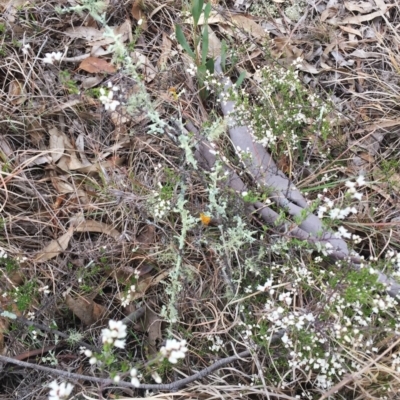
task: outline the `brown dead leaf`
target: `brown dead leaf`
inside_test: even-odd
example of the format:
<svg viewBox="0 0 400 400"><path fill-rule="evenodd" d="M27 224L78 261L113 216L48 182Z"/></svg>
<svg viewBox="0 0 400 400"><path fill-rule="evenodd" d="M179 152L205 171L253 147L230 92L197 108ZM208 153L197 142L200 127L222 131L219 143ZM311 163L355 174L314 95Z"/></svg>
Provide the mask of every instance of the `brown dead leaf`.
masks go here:
<svg viewBox="0 0 400 400"><path fill-rule="evenodd" d="M156 239L155 231L155 227L152 225L146 225L140 232L139 234L136 238L136 242L141 243L139 244L149 245L154 244Z"/></svg>
<svg viewBox="0 0 400 400"><path fill-rule="evenodd" d="M84 60L83 60L79 66L79 69L81 69L87 72L92 73L115 73L116 71L115 67L111 64L105 60L95 57L89 57Z"/></svg>
<svg viewBox="0 0 400 400"><path fill-rule="evenodd" d="M150 275L143 275L139 280L136 286L136 290L135 292L132 296L132 301L142 298L150 287L157 285L160 281L164 279L169 275L172 270L173 269L170 269L165 271L154 277Z"/></svg>
<svg viewBox="0 0 400 400"><path fill-rule="evenodd" d="M98 48L114 43L115 39L114 38L119 36L119 40L123 42L127 41L132 42L133 38L132 37L132 28L131 23L128 17L122 25L112 28L114 32L114 37L104 37L104 36L100 39L95 39L86 43L89 45ZM110 50L105 50L108 52Z"/></svg>
<svg viewBox="0 0 400 400"><path fill-rule="evenodd" d="M50 140L49 145L51 151L51 155L53 162L57 162L63 155L64 153L65 145L64 137L65 137L64 133L59 130L58 128L54 127L48 131L48 132L50 136Z"/></svg>
<svg viewBox="0 0 400 400"><path fill-rule="evenodd" d="M349 54L350 57L355 57L364 59L377 58L382 58L382 54L375 52L367 52L362 49L358 49L353 52L354 53Z"/></svg>
<svg viewBox="0 0 400 400"><path fill-rule="evenodd" d="M93 220L85 220L80 223L75 228L76 232L93 232L102 233L110 236L117 240L120 238L120 233L115 229L111 226L102 222L97 221Z"/></svg>
<svg viewBox="0 0 400 400"><path fill-rule="evenodd" d="M144 327L148 334L147 336L148 346L148 356L154 356L158 351L157 349L159 344L162 340L162 330L161 332L162 321L158 315L151 309L147 306L145 311L144 322Z"/></svg>
<svg viewBox="0 0 400 400"><path fill-rule="evenodd" d="M95 323L104 318L106 311L105 307L102 306L92 300L83 297L79 297L75 299L72 296L68 295L66 297L66 303L68 307L82 322L85 326L89 326Z"/></svg>
<svg viewBox="0 0 400 400"><path fill-rule="evenodd" d="M19 105L24 103L27 99L26 93L25 93L22 82L19 81L15 79L10 82L8 90L9 100L10 98L10 103L14 105Z"/></svg>
<svg viewBox="0 0 400 400"><path fill-rule="evenodd" d="M355 16L347 17L340 21L335 18L326 21L330 24L333 25L353 24L356 25L360 25L364 22L370 21L378 17L380 17L384 15L385 14L381 11L377 11L372 13L364 15L359 15Z"/></svg>
<svg viewBox="0 0 400 400"><path fill-rule="evenodd" d="M338 14L338 8L336 7L329 7L324 10L321 15L320 20L322 22L326 21L329 18L331 18Z"/></svg>
<svg viewBox="0 0 400 400"><path fill-rule="evenodd" d="M52 176L50 179L55 189L56 189L59 194L64 194L71 193L75 192L75 188L70 184L66 181L66 179L56 176Z"/></svg>
<svg viewBox="0 0 400 400"><path fill-rule="evenodd" d="M361 39L363 36L359 30L350 27L344 26L339 26L339 28L343 30L345 32L359 36Z"/></svg>
<svg viewBox="0 0 400 400"><path fill-rule="evenodd" d="M62 156L57 165L58 167L64 171L71 171L86 167L81 161L77 158L76 153L70 153L72 154Z"/></svg>
<svg viewBox="0 0 400 400"><path fill-rule="evenodd" d="M90 161L87 158L85 154L85 147L84 143L85 139L85 135L82 133L80 134L79 134L75 141L75 146L77 150L79 153L81 159L84 166L88 166L92 165Z"/></svg>
<svg viewBox="0 0 400 400"><path fill-rule="evenodd" d="M302 64L298 64L301 71L307 72L311 74L317 74L321 71L319 71L313 66L307 62L303 60L301 63Z"/></svg>
<svg viewBox="0 0 400 400"><path fill-rule="evenodd" d="M383 0L374 0L377 7L384 13L386 13L388 11L389 7L389 5L384 3L386 2Z"/></svg>
<svg viewBox="0 0 400 400"><path fill-rule="evenodd" d="M71 239L75 229L71 226L66 233L61 236L57 239L51 241L48 245L43 248L41 252L36 255L35 261L41 263L49 260L57 256L62 252L65 251L69 244L70 239Z"/></svg>
<svg viewBox="0 0 400 400"><path fill-rule="evenodd" d="M372 11L374 7L373 6L370 2L360 1L362 2L356 1L346 1L345 0L344 5L346 9L352 12L356 11L362 14L364 14L368 13Z"/></svg>
<svg viewBox="0 0 400 400"><path fill-rule="evenodd" d="M261 40L265 39L269 36L265 29L263 28L256 22L252 19L245 16L246 15L238 14L234 14L236 15L232 15L232 20L237 27L244 30L256 39Z"/></svg>
<svg viewBox="0 0 400 400"><path fill-rule="evenodd" d="M148 57L138 51L131 52L131 56L134 62L139 69L143 74L145 79L148 83L154 80L155 77L158 72L158 70L157 66L152 65L152 64Z"/></svg>
<svg viewBox="0 0 400 400"><path fill-rule="evenodd" d="M166 66L168 61L168 59L171 55L172 42L167 34L163 33L163 36L161 48L161 54L157 63L158 68L162 68Z"/></svg>
<svg viewBox="0 0 400 400"><path fill-rule="evenodd" d="M81 26L77 27L69 28L63 32L68 36L72 38L83 39L90 41L100 40L104 38L104 30L99 30L93 27L85 26Z"/></svg>
<svg viewBox="0 0 400 400"><path fill-rule="evenodd" d="M131 12L131 13L133 17L136 21L142 20L142 23L141 28L145 30L147 30L147 23L145 18L145 14L143 10L143 5L144 1L142 0L135 0L132 5Z"/></svg>
<svg viewBox="0 0 400 400"><path fill-rule="evenodd" d="M88 89L97 86L103 79L103 77L99 75L95 75L97 76L90 76L85 78L82 82L82 87L86 89Z"/></svg>

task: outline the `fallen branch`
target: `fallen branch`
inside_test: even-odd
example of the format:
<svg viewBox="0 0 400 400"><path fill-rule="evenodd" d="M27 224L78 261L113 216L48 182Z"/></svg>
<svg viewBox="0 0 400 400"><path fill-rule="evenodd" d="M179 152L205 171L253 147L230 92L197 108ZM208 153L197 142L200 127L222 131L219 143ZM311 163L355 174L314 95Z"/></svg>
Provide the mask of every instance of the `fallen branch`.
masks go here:
<svg viewBox="0 0 400 400"><path fill-rule="evenodd" d="M294 228L286 224L281 225L280 229L290 236L303 240L324 245L329 244L333 247L329 256L335 260L347 261L354 268L358 270L362 261L359 256L351 256L346 242L341 238L336 237L332 231L324 227L321 220L309 210L306 217L302 218L303 213L308 210L308 203L296 187L277 166L271 156L261 144L255 142L247 126L229 127L229 135L235 148L245 149L252 155L245 160L247 170L253 177L256 182L272 191L270 198L277 206L283 209L293 217L297 217L302 219L302 223ZM235 109L235 102L225 100L233 84L229 78L223 78L223 74L220 57L216 59L215 66L215 72L220 74L223 85L223 90L220 96L222 112L226 118L231 118ZM196 153L197 160L210 169L214 166L216 159L212 147L203 139L199 138L199 143ZM257 202L252 206L270 226L274 226L280 215L264 204ZM390 296L395 297L400 294L400 286L395 280L378 271L378 282L387 285L387 292ZM238 192L246 191L247 187L238 175L232 170L226 166L229 186ZM189 123L188 128L194 132L198 131Z"/></svg>

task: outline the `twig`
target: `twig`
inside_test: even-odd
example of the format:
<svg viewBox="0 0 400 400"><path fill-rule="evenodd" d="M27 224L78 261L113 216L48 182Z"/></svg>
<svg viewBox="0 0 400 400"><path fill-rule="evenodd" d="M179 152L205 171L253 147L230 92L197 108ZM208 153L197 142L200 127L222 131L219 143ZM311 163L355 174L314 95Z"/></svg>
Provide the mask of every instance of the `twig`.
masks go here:
<svg viewBox="0 0 400 400"><path fill-rule="evenodd" d="M8 363L49 373L49 374L61 376L69 380L84 380L99 383L105 386L110 386L112 385L117 387L134 388L152 390L174 391L194 381L205 377L225 365L233 362L250 355L250 351L247 350L232 356L222 359L216 362L211 366L207 367L195 374L183 379L167 384L141 384L138 388L128 382L120 382L116 385L112 379L99 378L70 372L47 367L18 360L8 357L0 355L0 362Z"/></svg>
<svg viewBox="0 0 400 400"><path fill-rule="evenodd" d="M131 313L122 320L123 323L127 325L128 325L135 322L144 315L145 311L145 307L143 306L139 308Z"/></svg>

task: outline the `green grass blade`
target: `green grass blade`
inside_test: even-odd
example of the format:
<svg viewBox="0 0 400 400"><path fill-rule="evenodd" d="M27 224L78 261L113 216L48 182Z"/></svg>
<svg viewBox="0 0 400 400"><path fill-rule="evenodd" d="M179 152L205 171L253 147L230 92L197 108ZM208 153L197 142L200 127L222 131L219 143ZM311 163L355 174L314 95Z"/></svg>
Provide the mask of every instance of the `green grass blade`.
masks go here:
<svg viewBox="0 0 400 400"><path fill-rule="evenodd" d="M204 19L206 23L210 15L211 11L211 3L207 3L204 9Z"/></svg>
<svg viewBox="0 0 400 400"><path fill-rule="evenodd" d="M202 43L202 63L203 65L206 64L207 57L209 45L209 37L208 26L206 23L203 28Z"/></svg>
<svg viewBox="0 0 400 400"><path fill-rule="evenodd" d="M193 51L190 47L185 37L181 27L178 25L176 25L175 28L176 37L178 42L189 55L191 57L195 60L195 55Z"/></svg>
<svg viewBox="0 0 400 400"><path fill-rule="evenodd" d="M221 47L221 56L220 54L221 60L221 64L223 71L226 71L226 63L227 49L227 45L225 40L222 40Z"/></svg>
<svg viewBox="0 0 400 400"><path fill-rule="evenodd" d="M193 1L192 10L192 15L194 20L194 24L196 28L197 27L202 11L204 2L203 0L195 0Z"/></svg>
<svg viewBox="0 0 400 400"><path fill-rule="evenodd" d="M244 70L240 75L235 85L236 88L239 88L242 83L243 82L246 75L246 73Z"/></svg>

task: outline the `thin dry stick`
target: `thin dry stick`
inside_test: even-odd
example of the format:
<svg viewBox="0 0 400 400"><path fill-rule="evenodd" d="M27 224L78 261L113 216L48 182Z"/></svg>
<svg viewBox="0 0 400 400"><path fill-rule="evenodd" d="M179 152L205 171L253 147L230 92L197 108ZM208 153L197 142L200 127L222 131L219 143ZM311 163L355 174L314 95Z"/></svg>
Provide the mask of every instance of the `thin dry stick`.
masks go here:
<svg viewBox="0 0 400 400"><path fill-rule="evenodd" d="M49 374L61 376L69 380L84 380L99 383L105 386L111 386L152 390L157 390L172 391L177 390L186 385L196 380L201 379L227 364L231 363L240 359L248 356L251 354L249 350L247 350L235 355L216 361L212 366L207 367L195 374L183 379L167 384L142 384L137 387L128 382L120 382L116 385L112 379L107 379L88 376L51 368L18 360L8 357L0 355L0 362L8 363L49 373Z"/></svg>
<svg viewBox="0 0 400 400"><path fill-rule="evenodd" d="M327 398L340 390L341 388L350 383L357 377L359 376L369 369L373 365L375 364L389 352L396 346L400 343L400 338L395 342L386 350L375 359L373 360L363 368L361 370L354 373L349 376L345 379L340 382L333 387L327 392L320 397L319 400L323 400Z"/></svg>

